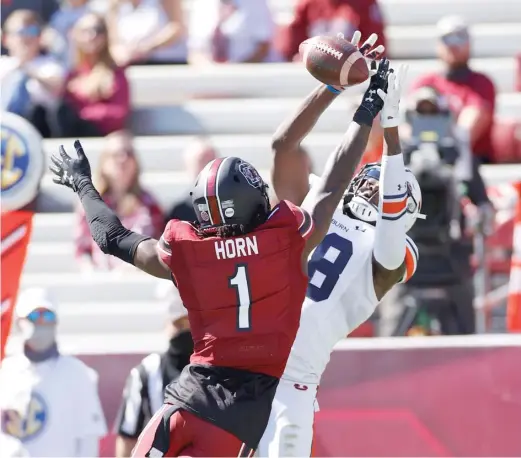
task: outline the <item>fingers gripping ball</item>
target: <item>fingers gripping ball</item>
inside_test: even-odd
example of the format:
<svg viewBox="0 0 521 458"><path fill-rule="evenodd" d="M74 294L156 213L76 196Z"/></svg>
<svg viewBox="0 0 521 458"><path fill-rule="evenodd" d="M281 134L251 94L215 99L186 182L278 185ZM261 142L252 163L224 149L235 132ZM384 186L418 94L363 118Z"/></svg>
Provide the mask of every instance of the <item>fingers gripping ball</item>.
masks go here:
<svg viewBox="0 0 521 458"><path fill-rule="evenodd" d="M369 69L364 57L355 44L353 44L341 37L316 36L305 41L300 45L300 49L306 68L313 77L325 84L335 86L350 86L362 83L368 79L369 75Z"/></svg>

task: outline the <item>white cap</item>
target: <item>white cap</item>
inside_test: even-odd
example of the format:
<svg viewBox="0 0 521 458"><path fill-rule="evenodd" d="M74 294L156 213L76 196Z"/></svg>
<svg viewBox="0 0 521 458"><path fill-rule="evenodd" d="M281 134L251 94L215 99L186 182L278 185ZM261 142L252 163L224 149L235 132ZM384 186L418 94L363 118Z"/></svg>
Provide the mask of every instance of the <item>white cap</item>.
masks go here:
<svg viewBox="0 0 521 458"><path fill-rule="evenodd" d="M468 35L468 25L466 21L460 16L454 15L449 16L445 16L438 21L437 26L438 35L441 37L455 33L464 33Z"/></svg>
<svg viewBox="0 0 521 458"><path fill-rule="evenodd" d="M18 298L16 306L16 314L20 317L27 317L30 313L39 308L44 308L56 313L57 311L56 303L52 299L46 289L42 288L28 288L21 292Z"/></svg>

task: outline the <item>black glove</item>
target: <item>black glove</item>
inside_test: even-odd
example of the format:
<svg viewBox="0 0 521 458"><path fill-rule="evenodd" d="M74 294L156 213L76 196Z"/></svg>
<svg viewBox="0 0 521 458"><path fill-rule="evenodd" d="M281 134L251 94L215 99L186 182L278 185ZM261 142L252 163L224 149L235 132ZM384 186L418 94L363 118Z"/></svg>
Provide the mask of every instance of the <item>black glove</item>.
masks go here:
<svg viewBox="0 0 521 458"><path fill-rule="evenodd" d="M53 180L56 183L64 185L71 188L73 191L77 192L80 184L83 181L91 182L91 170L89 162L85 154L82 146L79 140L75 140L74 145L78 158L73 160L66 152L62 144L59 149L61 159L54 155L51 156L52 164L48 167L54 175Z"/></svg>
<svg viewBox="0 0 521 458"><path fill-rule="evenodd" d="M363 97L361 104L355 113L353 119L356 123L372 126L374 120L383 107L384 101L378 96L377 91L380 89L385 92L387 91L388 79L389 74L393 72L393 70L389 69L390 61L384 57L380 62L377 69L376 66L376 62L372 60L371 69L377 72L371 77L369 86Z"/></svg>

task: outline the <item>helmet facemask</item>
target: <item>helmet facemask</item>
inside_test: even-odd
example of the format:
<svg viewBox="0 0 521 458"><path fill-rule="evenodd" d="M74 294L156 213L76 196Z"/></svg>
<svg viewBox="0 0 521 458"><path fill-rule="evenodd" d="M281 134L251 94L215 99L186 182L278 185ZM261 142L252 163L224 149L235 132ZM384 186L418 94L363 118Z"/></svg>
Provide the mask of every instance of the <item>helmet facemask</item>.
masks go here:
<svg viewBox="0 0 521 458"><path fill-rule="evenodd" d="M365 165L359 173L354 178L350 184L344 197L343 210L344 214L349 213L357 219L375 225L379 211L379 185L374 187L372 194L365 192L362 196L360 192L362 190L368 179L379 180L381 168L380 163L371 163ZM426 217L420 213L421 207L421 191L418 183L414 175L410 170L406 168L407 180L407 189L408 197L405 216L406 220L406 231L410 230L414 224L417 218L423 219Z"/></svg>
<svg viewBox="0 0 521 458"><path fill-rule="evenodd" d="M370 192L359 193L363 189L369 179L379 181L380 175L380 165L377 163L367 164L354 178L351 182L344 197L343 206L344 215L348 212L358 219L365 222L372 224L376 222L378 214L379 186L377 182Z"/></svg>

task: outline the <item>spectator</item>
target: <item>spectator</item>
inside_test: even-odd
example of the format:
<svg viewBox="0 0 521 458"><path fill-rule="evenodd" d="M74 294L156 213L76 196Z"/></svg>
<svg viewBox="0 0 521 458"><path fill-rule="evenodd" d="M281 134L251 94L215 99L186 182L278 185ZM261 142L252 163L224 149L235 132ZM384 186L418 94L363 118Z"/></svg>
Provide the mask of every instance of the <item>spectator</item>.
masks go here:
<svg viewBox="0 0 521 458"><path fill-rule="evenodd" d="M106 135L115 131L124 129L130 110L130 100L129 85L123 69L116 66L109 51L106 25L103 18L93 13L89 13L81 18L76 24L72 32L72 36L75 47L74 65L67 79L63 102L58 111L58 121L61 137L90 137Z"/></svg>
<svg viewBox="0 0 521 458"><path fill-rule="evenodd" d="M104 200L117 214L125 226L132 230L157 238L161 235L163 227L163 214L156 200L141 186L139 164L135 154L131 135L125 131L119 131L112 134L107 137L99 162L96 179L96 187ZM100 268L111 269L124 266L118 259L104 255L93 241L83 211L79 210L79 222L76 235L76 253L83 268Z"/></svg>
<svg viewBox="0 0 521 458"><path fill-rule="evenodd" d="M450 16L440 20L438 24L439 35L438 54L445 67L445 71L441 74L435 73L426 75L413 82L411 89L415 90L424 86L431 86L446 98L450 108L456 118L457 125L464 130L469 131L473 154L482 162L491 162L492 152L492 142L491 138L494 116L496 91L493 82L485 75L474 71L469 67L470 51L470 35L466 24L460 17Z"/></svg>
<svg viewBox="0 0 521 458"><path fill-rule="evenodd" d="M181 0L114 0L109 10L108 19L111 35L111 47L115 60L119 65L124 66L131 64L185 64L187 60L187 47L184 20Z"/></svg>
<svg viewBox="0 0 521 458"><path fill-rule="evenodd" d="M71 49L69 45L69 35L73 27L80 18L91 10L90 9L88 0L64 0L59 10L52 15L49 21L48 27L44 33L44 42L45 48L59 59L60 61L69 66L72 60Z"/></svg>
<svg viewBox="0 0 521 458"><path fill-rule="evenodd" d="M282 31L279 44L280 51L283 57L289 61L299 58L299 45L308 38L319 35L335 35L342 32L346 37L351 37L356 30L360 31L364 38L375 32L379 37L379 44L386 45L383 20L377 0L297 0L294 18L286 29Z"/></svg>
<svg viewBox="0 0 521 458"><path fill-rule="evenodd" d="M213 62L250 63L256 63L274 60L274 56L271 51L275 28L271 13L266 0L199 0L194 2L191 9L189 33L190 63L199 64L205 64Z"/></svg>
<svg viewBox="0 0 521 458"><path fill-rule="evenodd" d="M17 303L16 311L24 345L23 351L4 360L0 374L0 406L2 410L2 426L3 432L21 440L29 456L53 457L93 457L99 455L99 439L106 434L106 426L97 389L97 373L75 357L61 355L56 340L56 333L58 320L57 307L44 289L34 288L22 292Z"/></svg>
<svg viewBox="0 0 521 458"><path fill-rule="evenodd" d="M215 149L206 141L202 139L198 139L187 147L184 153L185 168L188 176L194 181L198 175L209 162L215 159L218 155ZM187 191L187 195L181 200L174 204L168 213L165 224L172 219L176 219L186 221L194 221L197 219L192 205L192 200Z"/></svg>
<svg viewBox="0 0 521 458"><path fill-rule="evenodd" d="M2 109L20 115L33 124L44 137L50 137L55 127L53 120L55 112L63 86L65 75L65 70L54 58L40 54L42 22L36 12L29 10L17 10L8 17L4 25L4 42L9 56L1 56L0 74L2 98Z"/></svg>
<svg viewBox="0 0 521 458"><path fill-rule="evenodd" d="M41 18L43 23L47 24L51 17L59 8L59 0L2 0L0 3L0 12L2 29L5 21L15 10L29 10L35 13L39 17Z"/></svg>
<svg viewBox="0 0 521 458"><path fill-rule="evenodd" d="M176 379L187 364L193 351L193 343L186 309L182 303L178 292L172 284L168 284L168 308L169 320L167 328L169 342L168 349L163 353L154 353L149 355L130 371L123 394L122 403L115 424L116 432L117 433L115 457L129 457L141 432L156 411L160 409L163 404L164 390L167 385Z"/></svg>

